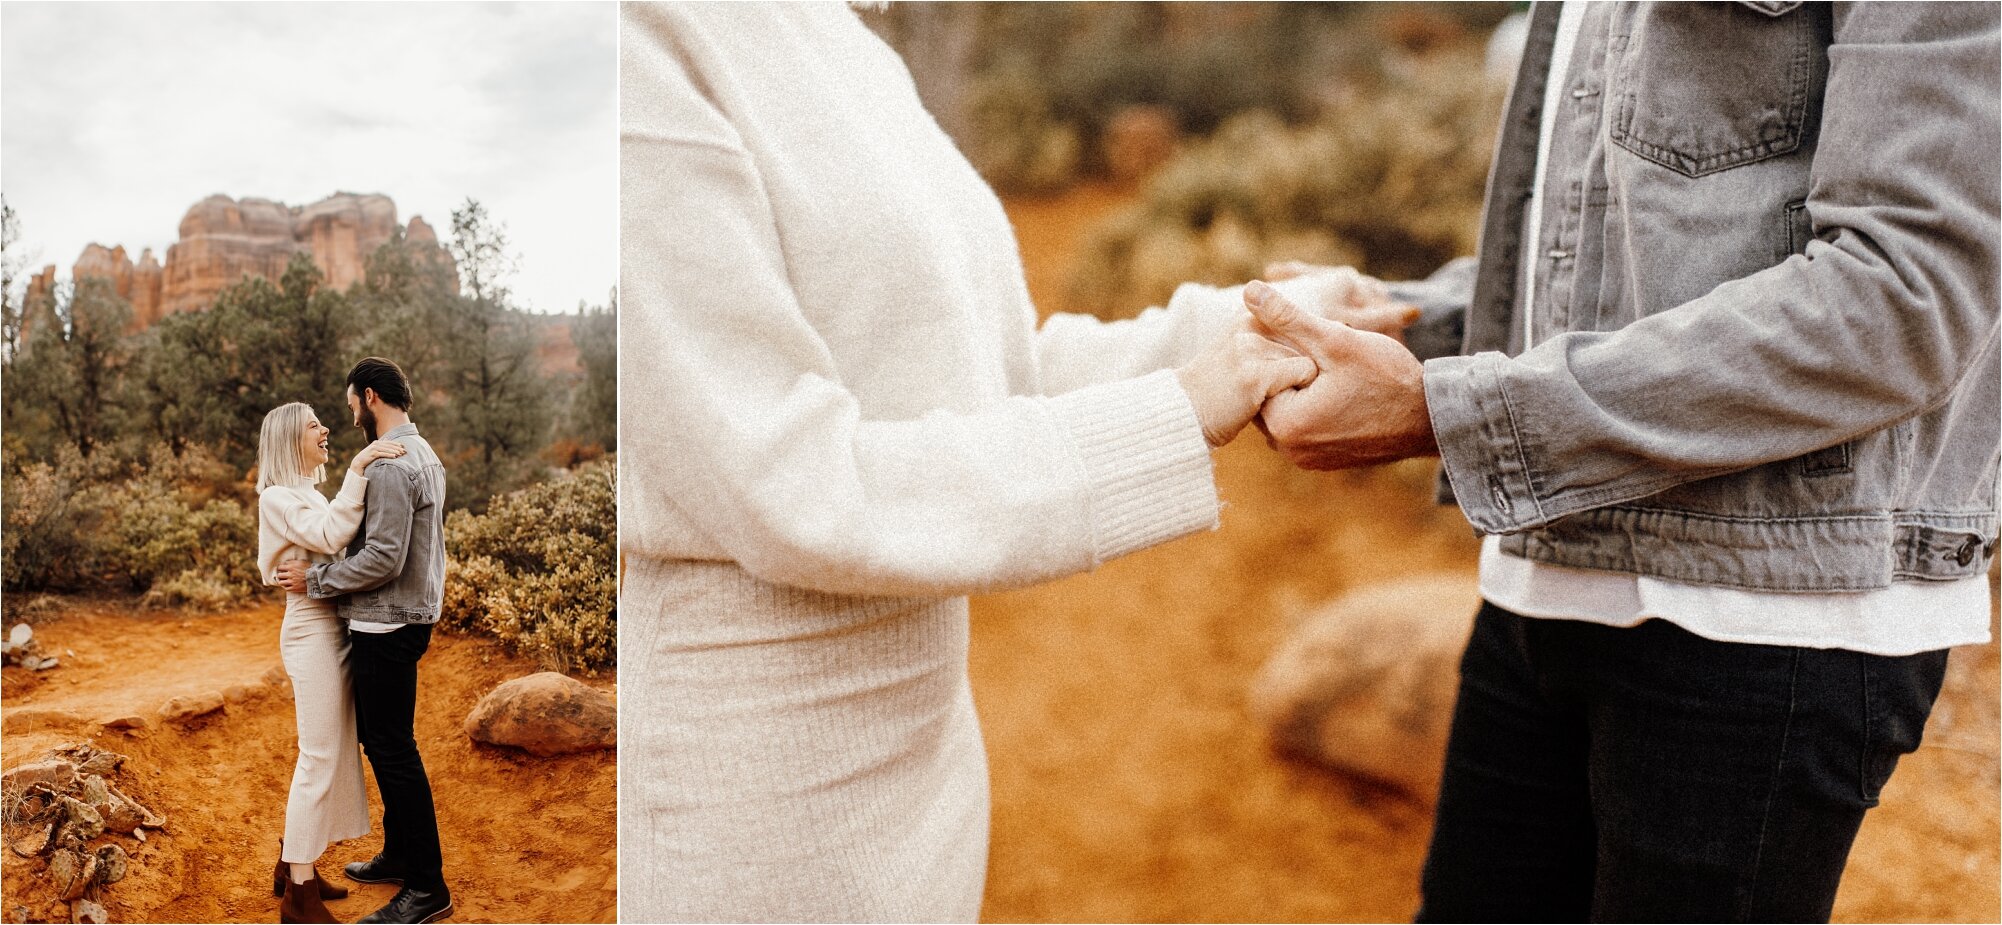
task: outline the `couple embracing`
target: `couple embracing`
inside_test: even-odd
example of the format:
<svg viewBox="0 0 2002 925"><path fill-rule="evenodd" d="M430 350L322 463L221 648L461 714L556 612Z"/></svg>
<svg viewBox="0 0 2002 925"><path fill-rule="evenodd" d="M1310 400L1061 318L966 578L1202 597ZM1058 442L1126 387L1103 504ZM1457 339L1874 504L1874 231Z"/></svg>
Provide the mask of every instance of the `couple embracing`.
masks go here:
<svg viewBox="0 0 2002 925"><path fill-rule="evenodd" d="M349 465L340 490L331 503L315 486L323 479L330 431L304 402L274 408L263 421L259 450L259 570L265 581L288 590L280 641L283 664L293 687L299 752L286 807L285 831L272 883L283 922L336 922L323 901L346 896L346 889L320 880L315 865L329 843L368 835L371 827L357 744L366 751L383 801L384 849L372 860L345 865L346 877L363 883L398 882L402 887L385 907L363 918L363 922L427 922L446 916L452 905L444 880L432 794L413 732L418 666L440 613L445 563L443 540L445 473L436 454L410 421L411 391L403 372L389 360L371 357L358 362L348 375L346 398L354 423L372 441Z"/></svg>
<svg viewBox="0 0 2002 925"><path fill-rule="evenodd" d="M1916 748L1952 646L1987 641L1998 460L1998 9L1991 4L1536 4L1494 162L1479 254L1417 284L1387 288L1349 271L1294 267L1275 285L1181 288L1167 305L1121 323L1057 314L1038 327L1002 206L924 110L898 57L840 4L622 5L622 264L628 380L621 392L625 661L622 914L641 921L976 921L987 863L986 760L966 675L967 594L1052 580L1218 524L1210 453L1256 418L1293 462L1322 470L1438 455L1451 496L1482 533L1482 606L1466 651L1418 918L1472 921L1825 921L1853 838L1900 756Z"/></svg>

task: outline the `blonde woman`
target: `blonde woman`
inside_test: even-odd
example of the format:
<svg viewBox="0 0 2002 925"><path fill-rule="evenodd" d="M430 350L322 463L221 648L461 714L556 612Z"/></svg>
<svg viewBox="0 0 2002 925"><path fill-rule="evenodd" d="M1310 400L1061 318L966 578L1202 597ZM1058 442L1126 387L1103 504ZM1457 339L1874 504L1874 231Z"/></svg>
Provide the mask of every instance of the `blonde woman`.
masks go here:
<svg viewBox="0 0 2002 925"><path fill-rule="evenodd" d="M1256 334L1238 291L1185 286L1167 306L1117 324L1060 314L1038 327L1008 219L994 195L921 107L903 63L842 4L646 4L622 3L622 354L638 359L621 369L622 721L621 914L632 921L976 921L988 855L988 768L967 677L968 593L1056 579L1219 523L1210 452L1239 433L1272 394L1315 378L1315 363ZM1371 287L1353 275L1315 274L1280 285L1321 312ZM1408 315L1392 310L1341 315L1360 324Z"/></svg>
<svg viewBox="0 0 2002 925"><path fill-rule="evenodd" d="M347 633L330 602L288 592L280 639L282 659L293 687L298 741L298 756L287 803L285 833L273 886L283 922L335 922L322 901L347 895L345 889L320 880L314 865L329 843L365 835L370 827L349 675ZM367 480L362 473L372 460L401 456L406 450L393 440L376 440L356 456L348 468L340 492L331 502L314 487L324 479L330 433L306 403L288 403L266 414L259 441L259 571L266 584L274 584L278 564L290 560L329 561L341 555L361 524Z"/></svg>

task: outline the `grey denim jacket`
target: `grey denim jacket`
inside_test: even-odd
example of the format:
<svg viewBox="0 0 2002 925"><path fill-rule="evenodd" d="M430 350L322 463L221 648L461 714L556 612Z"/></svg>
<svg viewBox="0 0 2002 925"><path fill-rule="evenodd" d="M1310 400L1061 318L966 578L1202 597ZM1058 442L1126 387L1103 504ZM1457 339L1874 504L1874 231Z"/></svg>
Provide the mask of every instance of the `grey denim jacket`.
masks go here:
<svg viewBox="0 0 2002 925"><path fill-rule="evenodd" d="M1994 3L1596 3L1586 11L1555 121L1534 272L1534 316L1523 318L1520 266L1557 5L1537 3L1493 166L1477 267L1462 262L1399 292L1429 308L1409 339L1423 358L1458 333L1457 353L1425 362L1425 390L1451 493L1478 530L1501 535L1504 552L1535 561L1761 591L1845 591L1982 574L1996 549L2000 364L1998 360L1998 13Z"/></svg>
<svg viewBox="0 0 2002 925"><path fill-rule="evenodd" d="M309 598L336 598L336 612L342 619L389 623L434 623L440 617L445 569L443 527L446 483L444 469L432 448L412 424L403 424L382 435L407 447L405 456L372 461L364 473L369 481L362 524L347 549L347 558L311 568L307 574Z"/></svg>

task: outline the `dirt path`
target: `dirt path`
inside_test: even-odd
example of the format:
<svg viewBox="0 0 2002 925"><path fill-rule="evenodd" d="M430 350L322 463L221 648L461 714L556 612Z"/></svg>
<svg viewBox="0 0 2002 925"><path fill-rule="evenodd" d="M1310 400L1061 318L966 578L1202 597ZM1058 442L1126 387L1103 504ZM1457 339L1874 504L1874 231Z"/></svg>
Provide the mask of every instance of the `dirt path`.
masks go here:
<svg viewBox="0 0 2002 925"><path fill-rule="evenodd" d="M143 844L120 838L135 860L132 875L106 889L103 900L115 922L270 921L277 910L268 890L295 752L292 703L284 687L265 684L266 673L277 665L278 604L233 613L195 617L126 611L114 605L81 605L36 628L45 649L63 656L62 667L41 673L4 669L6 766L34 758L49 746L86 737L130 757L125 774L129 792L169 818L166 828ZM536 671L534 664L508 655L488 639L440 633L421 665L417 733L437 799L446 873L455 896L454 922L610 922L616 910L616 757L612 751L541 760L515 751L474 745L458 727L478 698L501 681ZM236 696L223 710L187 725L161 724L153 710L172 696L233 689ZM4 906L40 908L45 888L33 877L37 864L6 853ZM380 808L369 780L376 833L331 847L320 868L335 879L341 864L370 857L380 846ZM348 884L353 892L329 908L349 922L387 902L395 886ZM145 714L155 725L138 733L99 730L97 721L123 714ZM606 676L587 682L611 690L616 679Z"/></svg>
<svg viewBox="0 0 2002 925"><path fill-rule="evenodd" d="M983 919L995 921L1408 921L1417 904L1418 871L1430 830L1430 808L1275 758L1245 708L1245 686L1299 612L1346 590L1419 572L1474 569L1478 545L1458 513L1430 504L1431 463L1416 462L1367 473L1309 474L1291 469L1250 434L1218 455L1218 479L1226 504L1221 531L1168 544L1063 583L974 599L972 673L993 771L993 842ZM1858 840L1835 914L1839 921L1995 921L1998 915L1997 648L1993 645L1956 652L1949 684L1920 753L1903 762ZM1009 203L1038 305L1059 307L1062 278L1079 234L1119 199L1092 189L1075 197Z"/></svg>

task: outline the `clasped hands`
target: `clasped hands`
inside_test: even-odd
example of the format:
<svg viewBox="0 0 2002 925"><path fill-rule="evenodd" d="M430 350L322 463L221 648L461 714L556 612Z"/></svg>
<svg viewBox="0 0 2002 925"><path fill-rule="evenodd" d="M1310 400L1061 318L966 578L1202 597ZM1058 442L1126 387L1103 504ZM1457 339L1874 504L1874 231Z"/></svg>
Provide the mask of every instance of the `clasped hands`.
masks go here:
<svg viewBox="0 0 2002 925"><path fill-rule="evenodd" d="M1269 278L1301 280L1291 287L1317 303L1311 311L1262 281L1246 284L1242 293L1248 313L1238 328L1177 371L1212 447L1225 444L1256 420L1272 446L1301 468L1323 470L1354 468L1438 453L1425 402L1421 364L1400 341L1402 330L1416 317L1416 309L1391 302L1381 283L1349 269L1280 264L1267 268Z"/></svg>

